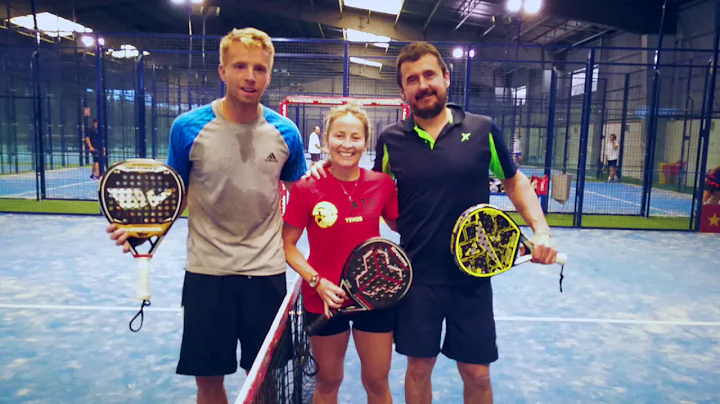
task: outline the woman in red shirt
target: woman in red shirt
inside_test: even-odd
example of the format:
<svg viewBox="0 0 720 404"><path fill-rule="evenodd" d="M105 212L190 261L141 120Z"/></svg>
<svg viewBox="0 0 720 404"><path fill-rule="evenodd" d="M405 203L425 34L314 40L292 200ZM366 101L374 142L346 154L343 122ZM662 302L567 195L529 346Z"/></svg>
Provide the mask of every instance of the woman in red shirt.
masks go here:
<svg viewBox="0 0 720 404"><path fill-rule="evenodd" d="M303 279L302 292L305 304L304 324L309 324L322 315L328 315L330 308L339 308L349 303L345 292L338 286L344 262L354 248L369 238L380 236L380 218L384 219L391 229L396 230L396 220L398 216L397 193L394 180L389 175L360 168L359 162L369 142L369 125L367 115L359 105L347 104L333 109L327 121L324 142L328 147L331 161L330 175L323 179L305 178L293 184L284 218L283 237L287 262ZM395 308L334 316L311 340L312 351L319 368L314 395L314 403L336 402L343 375L343 365L351 330L362 366L362 380L370 403L388 403L392 401L388 380L391 362ZM295 245L306 228L310 250L307 260Z"/></svg>

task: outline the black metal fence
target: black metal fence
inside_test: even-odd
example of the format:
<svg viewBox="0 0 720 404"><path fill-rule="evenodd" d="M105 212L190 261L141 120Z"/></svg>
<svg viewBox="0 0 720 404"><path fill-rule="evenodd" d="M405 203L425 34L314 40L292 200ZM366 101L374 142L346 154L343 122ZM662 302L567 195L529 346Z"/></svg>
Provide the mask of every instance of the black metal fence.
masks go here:
<svg viewBox="0 0 720 404"><path fill-rule="evenodd" d="M548 46L435 43L448 63L451 75L449 101L494 118L504 132L506 142L522 153L517 162L528 175L549 178L550 193L541 199L554 225L629 228L695 229L709 136L720 136L713 131L713 118L717 118L715 52L705 49L663 49L659 65L652 62L655 49L592 47L565 50ZM54 201L54 212L75 212L73 202L96 200L97 186L89 177L91 160L83 139L94 118L98 120L102 143L101 166L133 157L166 158L170 126L177 115L224 96L224 86L217 73L220 37L179 35L95 34L93 47L86 47L79 36L36 40L32 32L6 26L0 38L0 210L18 210L24 201ZM395 60L404 43L377 44L327 40L275 39L276 52L271 84L262 103L274 109L289 95L398 98ZM294 106L287 112L307 139L314 125L322 125L323 110L309 106ZM605 158L606 141L614 133L621 147L616 180L610 178ZM371 112L376 131L400 118L396 110L385 108ZM569 194L553 198L553 179L571 181ZM511 211L513 207L501 192L493 195L491 202Z"/></svg>

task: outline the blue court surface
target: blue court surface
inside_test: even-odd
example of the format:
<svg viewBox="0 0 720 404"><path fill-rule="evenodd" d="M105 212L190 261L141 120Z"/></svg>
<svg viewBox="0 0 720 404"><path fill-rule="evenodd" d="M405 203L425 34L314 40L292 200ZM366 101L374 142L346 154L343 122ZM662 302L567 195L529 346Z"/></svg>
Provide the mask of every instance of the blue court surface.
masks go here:
<svg viewBox="0 0 720 404"><path fill-rule="evenodd" d="M720 403L720 268L718 261L720 236L693 233L555 229L557 247L569 255L562 295L558 288L559 267L525 264L493 279L500 360L490 367L496 403ZM0 403L195 403L194 380L174 374L182 332L180 305L187 221L181 218L166 238L152 262L152 306L146 309L144 329L137 333L130 332L127 324L140 306L134 298L135 272L132 258L113 245L105 234L106 221L100 217L0 214L0 236L4 242L0 272ZM440 355L433 376L434 403L462 403L462 384L454 364ZM347 354L345 379L340 392L340 403L365 403L358 358L352 345ZM394 402L403 403L405 359L395 354L390 380ZM225 379L230 400L234 402L245 376L242 371ZM384 227L384 236L397 241L397 236Z"/></svg>
<svg viewBox="0 0 720 404"><path fill-rule="evenodd" d="M611 215L641 215L643 189L641 185L620 182L610 183L593 180L587 177L583 201L583 212L588 214ZM650 203L650 216L678 217L690 217L693 208L692 195L675 191L653 188L651 192ZM564 204L552 199L549 200L548 213L570 213L574 212L576 193L576 175L573 179L570 189L570 196ZM504 195L493 195L490 202L506 210L513 210L511 201ZM524 166L519 169L529 177L533 175L540 176L544 175L544 170L532 167ZM553 171L554 175L561 171Z"/></svg>
<svg viewBox="0 0 720 404"><path fill-rule="evenodd" d="M595 182L587 181L585 187L583 212L587 214L626 215L640 215L642 203L642 186L633 184ZM46 194L48 199L70 199L97 200L98 182L89 178L91 171L89 166L46 171ZM650 216L689 217L693 208L692 195L668 190L653 189L651 195ZM0 175L0 198L21 198L36 199L36 176L34 172ZM571 186L570 198L563 204L550 198L549 204L549 213L574 213L576 189L574 180ZM515 210L506 195L491 195L491 203L505 210ZM539 170L531 167L522 167L521 169L527 176L543 174ZM365 155L362 161L362 167L372 168L372 156Z"/></svg>
<svg viewBox="0 0 720 404"><path fill-rule="evenodd" d="M91 172L91 166L83 166L85 167L63 168L46 171L46 199L67 199L98 200L98 181L90 178ZM36 199L38 184L38 178L35 171L0 175L0 198L13 198Z"/></svg>

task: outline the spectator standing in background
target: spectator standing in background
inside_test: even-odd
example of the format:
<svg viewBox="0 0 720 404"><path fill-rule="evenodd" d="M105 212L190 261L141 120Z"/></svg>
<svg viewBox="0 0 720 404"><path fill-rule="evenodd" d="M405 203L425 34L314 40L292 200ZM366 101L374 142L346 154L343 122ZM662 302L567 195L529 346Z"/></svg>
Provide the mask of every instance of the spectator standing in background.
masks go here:
<svg viewBox="0 0 720 404"><path fill-rule="evenodd" d="M93 122L93 126L86 129L85 141L88 151L91 153L93 161L92 170L90 178L93 179L99 179L100 175L99 158L97 149L99 145L98 120L96 118Z"/></svg>
<svg viewBox="0 0 720 404"><path fill-rule="evenodd" d="M521 135L520 134L516 134L514 137L513 141L512 152L512 157L515 164L520 165L522 161L521 137Z"/></svg>
<svg viewBox="0 0 720 404"><path fill-rule="evenodd" d="M609 167L609 173L608 182L617 182L620 180L617 176L617 170L619 155L619 145L616 139L616 134L611 134L605 146L605 165Z"/></svg>
<svg viewBox="0 0 720 404"><path fill-rule="evenodd" d="M315 125L314 130L310 135L308 142L308 151L311 157L311 162L316 162L320 160L320 155L322 150L320 140L320 127Z"/></svg>

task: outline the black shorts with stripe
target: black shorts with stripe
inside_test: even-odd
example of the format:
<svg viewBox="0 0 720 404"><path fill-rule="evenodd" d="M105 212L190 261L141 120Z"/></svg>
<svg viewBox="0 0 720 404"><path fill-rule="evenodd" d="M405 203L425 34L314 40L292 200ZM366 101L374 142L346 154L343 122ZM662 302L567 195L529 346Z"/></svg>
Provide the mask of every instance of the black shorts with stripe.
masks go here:
<svg viewBox="0 0 720 404"><path fill-rule="evenodd" d="M720 189L720 183L716 182L714 178L706 178L705 183L705 190L712 192L719 191Z"/></svg>
<svg viewBox="0 0 720 404"><path fill-rule="evenodd" d="M462 363L486 365L498 360L498 349L496 343L496 331L493 310L493 294L490 281L465 286L414 284L397 307L397 317L394 337L397 352L407 356L421 358L435 358L441 351L446 357ZM442 342L442 334L443 320L446 324L445 337Z"/></svg>
<svg viewBox="0 0 720 404"><path fill-rule="evenodd" d="M232 374L237 371L237 343L240 342L241 353L240 367L249 371L286 295L287 287L285 274L269 276L253 276L239 275L217 276L192 273L186 271L182 294L183 318L183 332L180 356L177 368L177 374L196 376L216 376Z"/></svg>

